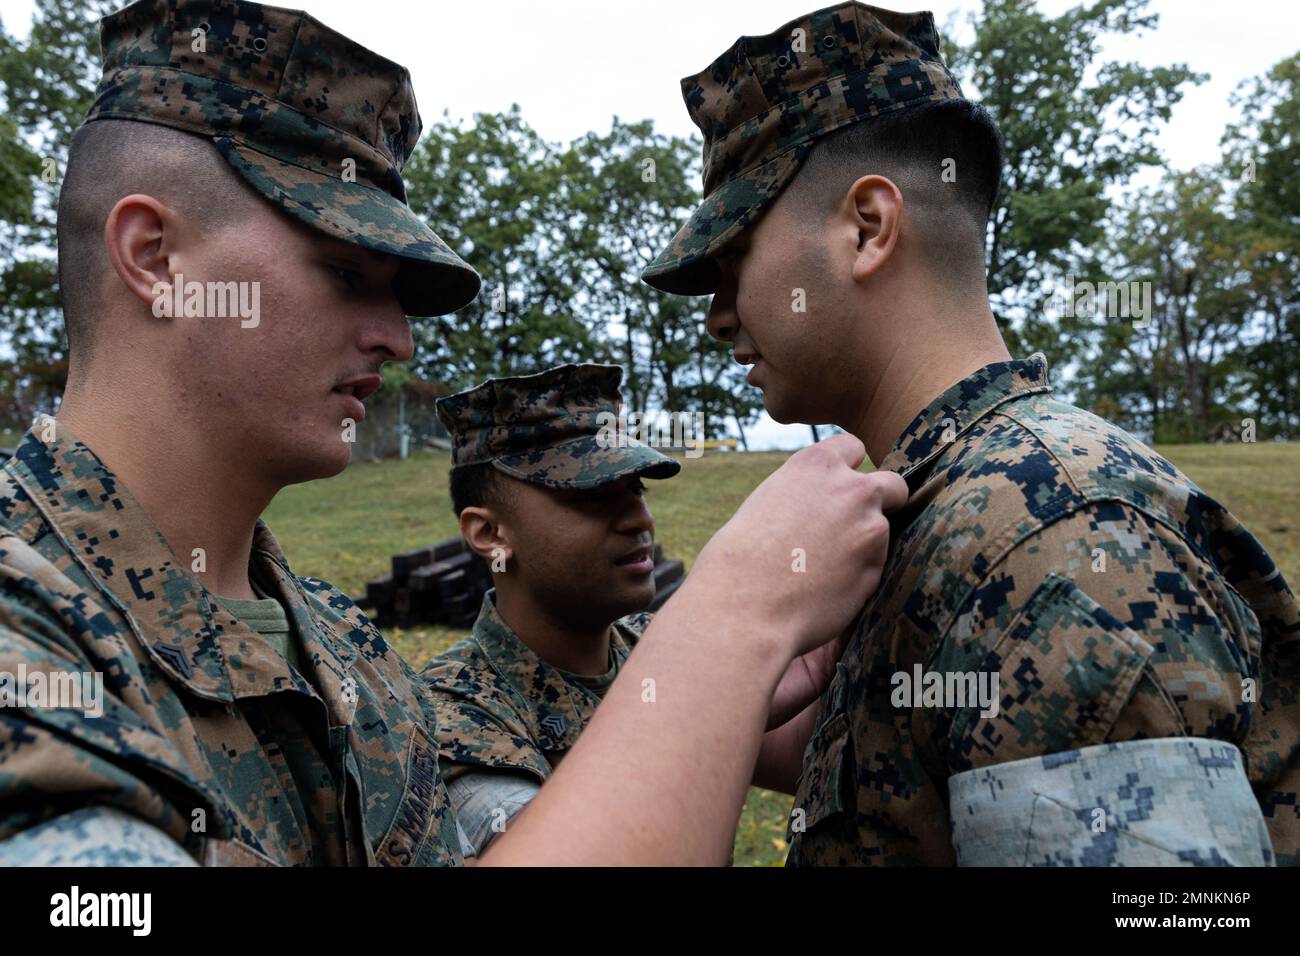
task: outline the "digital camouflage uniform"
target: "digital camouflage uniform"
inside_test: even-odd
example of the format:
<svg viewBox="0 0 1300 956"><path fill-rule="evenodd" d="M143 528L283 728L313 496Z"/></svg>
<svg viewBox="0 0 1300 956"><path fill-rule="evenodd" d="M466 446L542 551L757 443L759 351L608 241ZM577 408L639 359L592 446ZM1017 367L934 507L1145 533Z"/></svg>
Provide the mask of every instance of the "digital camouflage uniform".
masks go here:
<svg viewBox="0 0 1300 956"><path fill-rule="evenodd" d="M1117 427L1050 397L1044 361L995 363L953 386L918 415L880 466L903 474L912 493L905 509L891 517L891 552L880 586L854 627L808 747L789 830L791 864L1099 864L1300 862L1300 611L1270 556L1233 516L1160 457ZM931 14L902 14L849 2L802 17L767 36L741 38L706 70L681 82L687 106L704 136L705 201L642 278L664 291L699 295L716 291L720 275L714 257L756 220L794 177L818 139L850 123L962 95L942 61ZM999 711L981 718L979 706L893 704L898 675L997 675Z"/></svg>
<svg viewBox="0 0 1300 956"><path fill-rule="evenodd" d="M1204 738L1236 746L1219 748L1204 791L1229 801L1232 812L1205 811L1209 820L1237 820L1257 836L1249 863L1269 861L1268 840L1257 831L1260 810L1278 862L1295 864L1300 838L1300 703L1297 699L1300 610L1269 555L1232 515L1165 460L1114 425L1051 397L1043 359L992 364L949 389L919 414L880 465L905 477L912 495L891 522L895 535L880 586L855 626L810 742L795 805L803 810L802 833L791 829L791 863L947 864L956 861L948 801L950 788L970 793L981 770L1111 742L1156 738ZM1068 852L1037 836L1015 847L1019 863L1109 863L1140 847L1152 801L1164 800L1157 767L1125 777L1113 791L1101 779L1079 780L1048 806L1068 806L1080 840ZM925 671L998 674L999 709L995 717L981 718L978 707L894 707L894 674ZM1226 862L1225 845L1183 846L1172 839L1162 844L1165 862ZM1047 778L1071 772L1060 756L1043 764L1033 789L1045 792ZM1259 805L1236 801L1242 760ZM1099 807L1108 823L1102 832L1092 832Z"/></svg>
<svg viewBox="0 0 1300 956"><path fill-rule="evenodd" d="M502 618L497 609L494 590L487 593L470 637L431 662L421 675L431 688L438 720L438 745L455 807L463 816L470 843L481 848L491 836L485 814L511 816L522 808L587 725L604 693L650 620L650 614L637 613L611 623L610 671L600 683L565 673L536 655ZM680 471L681 463L609 427L619 419L621 370L618 366L569 364L534 375L489 380L478 387L438 401L437 410L451 437L453 467L488 463L505 476L554 490L586 490L628 477L668 478Z"/></svg>
<svg viewBox="0 0 1300 956"><path fill-rule="evenodd" d="M300 676L257 634L225 611L168 546L144 510L86 446L46 418L29 431L0 477L0 672L93 673L104 675L105 713L95 719L74 708L0 708L0 858L9 863L52 863L85 845L87 825L103 826L111 837L76 860L83 863L132 864L138 843L123 836L146 822L182 846L194 860L210 864L427 864L459 862L459 848L430 732L435 720L427 693L410 669L345 595L321 580L294 577L268 528L258 521L249 571L287 610L312 673ZM121 811L108 818L69 813L89 807ZM3 841L24 833L21 856Z"/></svg>
<svg viewBox="0 0 1300 956"><path fill-rule="evenodd" d="M219 604L165 543L153 522L87 446L49 420L31 430L0 474L0 673L73 672L103 675L107 700L103 716L46 706L0 707L0 863L436 864L460 862L456 830L431 737L434 719L426 688L350 601L323 581L293 576L266 525L256 525L249 576L284 606L311 673L297 674L265 639ZM209 139L247 184L285 214L328 236L401 258L393 289L409 315L445 314L473 300L480 279L405 205L401 171L422 129L408 72L300 12L229 0L142 0L102 20L103 77L86 123L122 120L164 125Z"/></svg>
<svg viewBox="0 0 1300 956"><path fill-rule="evenodd" d="M592 717L602 697L535 654L500 617L495 605L495 591L488 591L470 636L430 662L421 675L431 688L437 716L437 740L444 778L450 783L465 772L479 769L518 771L544 783L560 757L571 748ZM642 611L613 622L611 637L611 670L620 670L652 616Z"/></svg>

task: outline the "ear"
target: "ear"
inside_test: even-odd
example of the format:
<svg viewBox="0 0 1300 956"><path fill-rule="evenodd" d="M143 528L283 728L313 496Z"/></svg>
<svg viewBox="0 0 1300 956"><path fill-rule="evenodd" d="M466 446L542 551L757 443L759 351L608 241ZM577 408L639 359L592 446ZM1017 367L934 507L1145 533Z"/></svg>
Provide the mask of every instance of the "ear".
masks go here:
<svg viewBox="0 0 1300 956"><path fill-rule="evenodd" d="M857 249L852 272L853 280L860 283L874 275L891 257L898 239L903 209L903 198L897 185L890 179L877 175L869 175L856 180L846 194L844 212L850 219L856 231Z"/></svg>
<svg viewBox="0 0 1300 956"><path fill-rule="evenodd" d="M165 285L169 292L173 281L172 258L179 224L173 211L153 196L133 194L119 199L108 215L104 231L104 239L110 261L117 275L129 292L142 301L152 305Z"/></svg>
<svg viewBox="0 0 1300 956"><path fill-rule="evenodd" d="M466 507L460 514L460 528L462 536L471 550L480 557L490 562L503 556L508 563L513 557L513 550L509 540L508 532L503 528L496 514L492 509L481 507Z"/></svg>

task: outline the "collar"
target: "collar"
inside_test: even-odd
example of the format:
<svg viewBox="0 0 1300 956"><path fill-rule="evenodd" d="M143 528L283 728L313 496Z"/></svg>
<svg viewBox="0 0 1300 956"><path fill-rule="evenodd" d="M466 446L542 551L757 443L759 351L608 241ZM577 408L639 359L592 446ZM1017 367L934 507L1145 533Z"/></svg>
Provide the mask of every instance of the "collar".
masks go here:
<svg viewBox="0 0 1300 956"><path fill-rule="evenodd" d="M89 579L121 613L152 663L173 681L201 697L225 701L288 690L315 693L262 638L224 609L174 553L141 505L85 444L75 438L58 420L41 415L26 434L6 468ZM293 576L269 528L259 519L255 528L249 567L284 605L324 685L345 683L347 669L356 655L343 620L330 618L305 592L303 582ZM349 723L356 695L339 700L322 687L334 723Z"/></svg>
<svg viewBox="0 0 1300 956"><path fill-rule="evenodd" d="M533 738L542 742L544 750L559 751L571 748L595 711L601 699L588 689L565 679L561 671L538 656L502 619L495 604L495 588L486 593L471 636L488 661L493 671L528 703L523 717ZM611 632L611 654L617 667L621 667L631 650L617 622Z"/></svg>
<svg viewBox="0 0 1300 956"><path fill-rule="evenodd" d="M880 470L895 471L907 479L938 456L963 434L1003 404L1025 395L1050 392L1046 357L1041 353L1035 353L1027 359L995 363L985 366L947 389L915 417L879 465Z"/></svg>

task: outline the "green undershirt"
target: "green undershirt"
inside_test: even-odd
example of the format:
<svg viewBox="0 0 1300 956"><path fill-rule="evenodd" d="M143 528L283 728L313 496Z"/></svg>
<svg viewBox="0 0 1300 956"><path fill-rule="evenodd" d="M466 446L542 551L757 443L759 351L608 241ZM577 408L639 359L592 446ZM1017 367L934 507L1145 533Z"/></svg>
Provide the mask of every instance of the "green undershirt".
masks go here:
<svg viewBox="0 0 1300 956"><path fill-rule="evenodd" d="M259 598L252 600L217 597L221 604L240 621L256 632L301 675L310 679L310 671L304 668L301 652L297 641L293 639L293 633L284 607L277 599L268 597L255 582L250 582Z"/></svg>
<svg viewBox="0 0 1300 956"><path fill-rule="evenodd" d="M605 694L617 676L619 667L611 648L609 658L609 669L606 674L593 676L575 674L556 668L565 680L583 687L591 691L603 700Z"/></svg>

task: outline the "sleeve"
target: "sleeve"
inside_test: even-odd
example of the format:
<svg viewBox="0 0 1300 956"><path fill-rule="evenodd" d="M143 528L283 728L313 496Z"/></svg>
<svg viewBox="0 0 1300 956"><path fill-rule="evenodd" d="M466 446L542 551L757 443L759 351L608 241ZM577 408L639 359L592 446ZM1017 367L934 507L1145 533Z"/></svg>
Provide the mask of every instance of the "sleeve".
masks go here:
<svg viewBox="0 0 1300 956"><path fill-rule="evenodd" d="M1231 744L1195 738L1162 738L1109 744L1009 762L955 775L949 782L954 849L960 866L1270 866L1275 862L1268 830L1248 780L1240 751Z"/></svg>
<svg viewBox="0 0 1300 956"><path fill-rule="evenodd" d="M464 851L464 855L481 855L492 840L506 829L507 824L542 788L531 776L517 773L472 771L458 776L448 787L452 804L467 847Z"/></svg>
<svg viewBox="0 0 1300 956"><path fill-rule="evenodd" d="M1117 506L1079 511L1019 543L971 592L932 656L931 670L989 678L997 683L996 713L986 716L977 708L944 709L952 722L938 728L951 772L1111 741L1192 735L1242 744L1250 725L1253 703L1242 692L1248 678L1258 678L1259 627L1228 605L1228 588L1173 533L1134 509Z"/></svg>
<svg viewBox="0 0 1300 956"><path fill-rule="evenodd" d="M8 564L0 564L0 749L0 841L61 815L89 805L112 807L165 833L174 841L199 851L200 841L191 830L192 814L202 809L211 829L209 836L221 836L226 826L212 799L191 776L176 748L127 703L128 696L148 704L141 673L125 642L113 657L93 661L77 637L81 633L94 634L103 645L117 639L106 622L81 617L77 600L53 593Z"/></svg>
<svg viewBox="0 0 1300 956"><path fill-rule="evenodd" d="M515 771L535 778L540 785L550 775L551 769L543 751L529 734L527 725L506 695L475 668L456 662L435 662L420 675L428 686L435 713L437 740L444 778L449 783L462 773L477 769Z"/></svg>
<svg viewBox="0 0 1300 956"><path fill-rule="evenodd" d="M42 822L0 842L0 867L195 867L199 865L184 848L159 829L111 807L96 806L79 809Z"/></svg>
<svg viewBox="0 0 1300 956"><path fill-rule="evenodd" d="M1248 689L1259 681L1260 637L1258 622L1216 571L1171 530L1129 506L1107 503L1074 513L1021 542L975 587L933 655L928 669L972 683L991 682L991 707L947 706L936 712L930 740L950 775L1107 744L1163 738L1198 738L1243 749L1258 708Z"/></svg>

